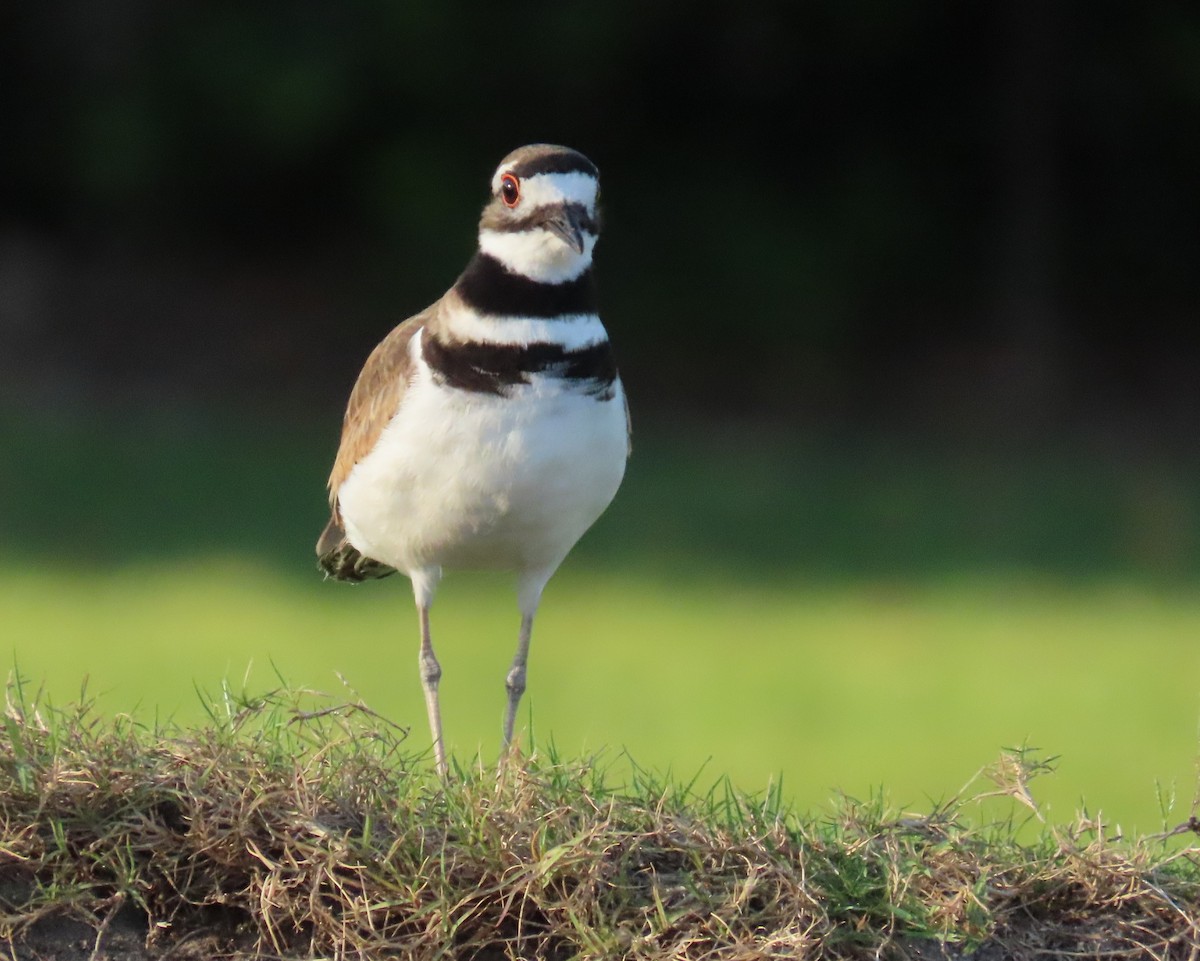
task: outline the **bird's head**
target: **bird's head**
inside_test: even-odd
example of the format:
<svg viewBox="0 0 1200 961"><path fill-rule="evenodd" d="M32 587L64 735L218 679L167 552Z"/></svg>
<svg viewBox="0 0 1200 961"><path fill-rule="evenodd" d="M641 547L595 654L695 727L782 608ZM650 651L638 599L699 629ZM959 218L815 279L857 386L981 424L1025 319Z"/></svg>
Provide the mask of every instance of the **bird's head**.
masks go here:
<svg viewBox="0 0 1200 961"><path fill-rule="evenodd" d="M544 283L561 283L576 279L588 269L599 233L599 186L597 166L581 154L567 147L539 144L519 148L504 158L491 179L492 196L482 213L479 231L479 250L501 262L510 271Z"/></svg>

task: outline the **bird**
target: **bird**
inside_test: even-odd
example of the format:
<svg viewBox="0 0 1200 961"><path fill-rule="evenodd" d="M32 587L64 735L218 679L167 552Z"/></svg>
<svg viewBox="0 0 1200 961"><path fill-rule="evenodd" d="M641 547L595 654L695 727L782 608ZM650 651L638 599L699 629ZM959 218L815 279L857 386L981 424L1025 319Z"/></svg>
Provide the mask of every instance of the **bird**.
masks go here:
<svg viewBox="0 0 1200 961"><path fill-rule="evenodd" d="M518 705L525 690L532 626L545 586L576 543L608 507L622 482L631 448L629 408L608 335L598 313L593 254L600 232L598 167L581 153L565 146L534 143L509 152L494 171L479 223L477 249L449 290L435 303L394 327L371 352L350 394L328 486L331 517L316 545L319 567L330 578L354 583L402 572L411 581L420 635L418 662L438 775L446 778L447 765L438 694L442 673L430 634L430 609L444 570L502 570L514 574L520 621L515 653L506 676L501 759L510 753Z"/></svg>

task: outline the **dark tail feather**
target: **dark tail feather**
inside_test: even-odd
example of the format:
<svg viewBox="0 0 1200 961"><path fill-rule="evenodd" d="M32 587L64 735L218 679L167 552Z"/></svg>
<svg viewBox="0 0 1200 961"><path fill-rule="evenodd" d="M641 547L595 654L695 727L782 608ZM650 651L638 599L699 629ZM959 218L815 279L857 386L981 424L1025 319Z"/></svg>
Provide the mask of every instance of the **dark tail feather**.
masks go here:
<svg viewBox="0 0 1200 961"><path fill-rule="evenodd" d="M396 572L394 568L364 556L348 542L335 514L330 520L317 543L316 552L320 569L329 577L339 580L354 582L385 577Z"/></svg>

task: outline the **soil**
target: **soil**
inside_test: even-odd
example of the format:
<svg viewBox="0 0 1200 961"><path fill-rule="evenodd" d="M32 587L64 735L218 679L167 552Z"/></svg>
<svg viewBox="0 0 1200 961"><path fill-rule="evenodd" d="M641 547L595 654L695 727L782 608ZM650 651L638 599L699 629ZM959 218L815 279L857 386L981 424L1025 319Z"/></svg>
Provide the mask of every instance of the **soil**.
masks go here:
<svg viewBox="0 0 1200 961"><path fill-rule="evenodd" d="M264 958L253 950L253 940L232 932L219 933L200 931L181 937L150 938L145 917L136 909L124 907L114 913L107 923L84 920L65 913L48 914L28 925L10 939L0 941L0 957L14 961L251 961ZM994 944L986 944L969 957L953 946L933 941L909 941L896 945L895 958L917 961L1021 961Z"/></svg>
<svg viewBox="0 0 1200 961"><path fill-rule="evenodd" d="M199 931L179 936L161 933L151 937L144 914L135 908L126 906L115 911L106 919L95 921L74 916L66 910L51 912L20 928L8 939L0 940L0 957L14 961L217 961L221 959L253 958L252 941L229 931Z"/></svg>

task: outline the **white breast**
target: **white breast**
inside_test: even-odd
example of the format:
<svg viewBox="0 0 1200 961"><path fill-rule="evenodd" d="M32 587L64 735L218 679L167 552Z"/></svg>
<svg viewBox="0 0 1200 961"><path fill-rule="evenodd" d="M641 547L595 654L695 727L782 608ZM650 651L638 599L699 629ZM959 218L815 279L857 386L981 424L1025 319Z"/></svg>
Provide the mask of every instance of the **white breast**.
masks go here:
<svg viewBox="0 0 1200 961"><path fill-rule="evenodd" d="M358 463L340 489L339 502L349 541L363 553L407 573L434 566L525 571L555 567L612 500L623 476L627 450L624 399L619 380L610 399L600 401L557 377L535 374L503 396L453 389L437 383L420 357L420 335L409 346L418 372L406 391L401 407L370 454Z"/></svg>

